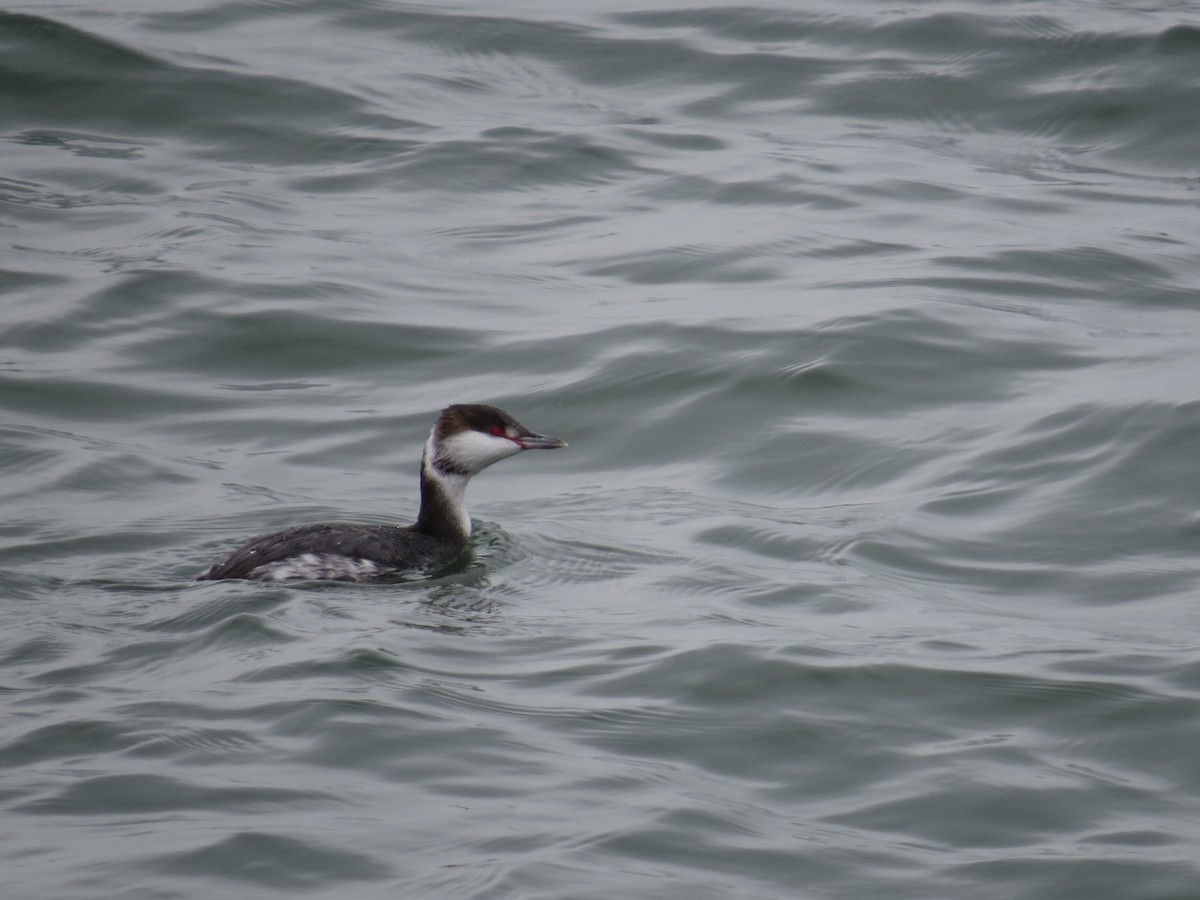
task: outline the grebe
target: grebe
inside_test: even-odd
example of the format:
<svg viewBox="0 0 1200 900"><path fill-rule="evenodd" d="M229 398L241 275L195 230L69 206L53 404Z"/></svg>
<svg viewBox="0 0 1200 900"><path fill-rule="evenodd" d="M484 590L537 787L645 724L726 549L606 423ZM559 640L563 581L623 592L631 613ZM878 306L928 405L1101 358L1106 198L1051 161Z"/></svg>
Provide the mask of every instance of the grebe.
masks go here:
<svg viewBox="0 0 1200 900"><path fill-rule="evenodd" d="M525 450L562 448L568 445L562 440L533 433L497 407L475 404L456 404L443 409L425 444L420 472L420 511L416 522L409 526L327 523L296 526L253 539L196 576L196 580L245 579L272 582L310 580L370 581L407 570L424 568L449 561L463 549L469 539L472 525L464 498L469 478L496 462Z"/></svg>

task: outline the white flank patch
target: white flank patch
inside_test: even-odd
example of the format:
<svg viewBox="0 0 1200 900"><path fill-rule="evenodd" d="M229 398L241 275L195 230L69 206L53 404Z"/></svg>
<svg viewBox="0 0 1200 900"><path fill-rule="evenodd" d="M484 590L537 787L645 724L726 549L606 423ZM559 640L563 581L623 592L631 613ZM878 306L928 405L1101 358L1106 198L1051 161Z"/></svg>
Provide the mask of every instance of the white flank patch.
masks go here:
<svg viewBox="0 0 1200 900"><path fill-rule="evenodd" d="M365 580L379 574L383 567L368 559L312 552L307 552L292 557L259 566L249 572L246 577L256 580L278 582L301 580Z"/></svg>

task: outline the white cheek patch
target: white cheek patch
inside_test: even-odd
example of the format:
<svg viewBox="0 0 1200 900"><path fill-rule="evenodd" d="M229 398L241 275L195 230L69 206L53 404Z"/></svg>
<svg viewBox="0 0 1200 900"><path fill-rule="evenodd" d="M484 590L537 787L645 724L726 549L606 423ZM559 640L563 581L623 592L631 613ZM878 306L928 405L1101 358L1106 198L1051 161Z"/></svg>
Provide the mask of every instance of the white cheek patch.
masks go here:
<svg viewBox="0 0 1200 900"><path fill-rule="evenodd" d="M516 454L523 449L509 438L487 434L473 430L461 432L441 441L439 457L454 468L473 474L500 460Z"/></svg>

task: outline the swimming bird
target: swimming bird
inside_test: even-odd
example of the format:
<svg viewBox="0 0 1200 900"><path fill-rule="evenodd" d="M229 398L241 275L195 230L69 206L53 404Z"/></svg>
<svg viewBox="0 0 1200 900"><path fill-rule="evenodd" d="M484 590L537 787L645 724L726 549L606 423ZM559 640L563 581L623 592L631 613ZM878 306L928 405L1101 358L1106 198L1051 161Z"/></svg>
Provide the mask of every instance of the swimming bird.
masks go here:
<svg viewBox="0 0 1200 900"><path fill-rule="evenodd" d="M423 569L450 561L466 546L472 527L464 496L470 478L495 462L526 450L563 448L566 442L530 431L501 409L483 404L455 404L442 410L425 443L420 472L420 511L416 522L408 526L361 524L336 522L296 526L255 538L202 571L195 580L246 579L268 582L308 580L371 581L408 570Z"/></svg>

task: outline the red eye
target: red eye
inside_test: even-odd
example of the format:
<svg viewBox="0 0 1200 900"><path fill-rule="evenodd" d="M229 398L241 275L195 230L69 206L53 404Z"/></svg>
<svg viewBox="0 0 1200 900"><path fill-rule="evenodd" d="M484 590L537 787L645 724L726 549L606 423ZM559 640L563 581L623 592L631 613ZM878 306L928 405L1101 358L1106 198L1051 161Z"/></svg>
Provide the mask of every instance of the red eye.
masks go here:
<svg viewBox="0 0 1200 900"><path fill-rule="evenodd" d="M504 426L497 424L490 427L490 434L495 436L506 437L506 431Z"/></svg>

